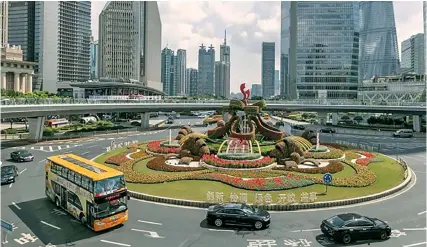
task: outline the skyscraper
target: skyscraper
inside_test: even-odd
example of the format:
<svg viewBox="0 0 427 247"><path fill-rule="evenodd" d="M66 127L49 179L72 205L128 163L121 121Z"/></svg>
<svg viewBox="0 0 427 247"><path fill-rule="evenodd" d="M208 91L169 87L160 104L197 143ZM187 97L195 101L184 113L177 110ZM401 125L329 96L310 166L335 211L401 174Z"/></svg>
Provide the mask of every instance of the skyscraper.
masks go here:
<svg viewBox="0 0 427 247"><path fill-rule="evenodd" d="M424 58L427 59L427 3L425 0L423 3L423 13L424 31ZM427 74L427 61L425 61L425 69L424 69L426 76ZM427 79L427 76L426 77Z"/></svg>
<svg viewBox="0 0 427 247"><path fill-rule="evenodd" d="M262 95L262 85L260 84L254 84L256 83L252 84L251 93L251 97L262 97L263 93Z"/></svg>
<svg viewBox="0 0 427 247"><path fill-rule="evenodd" d="M374 76L385 76L399 73L400 69L397 38L394 13L393 4L391 1L373 1L360 1L361 20L360 41L360 53L359 76L359 81L370 79Z"/></svg>
<svg viewBox="0 0 427 247"><path fill-rule="evenodd" d="M164 89L161 83L161 30L162 26L158 7L156 1L108 1L99 16L99 78L119 78L136 80L144 86L160 90Z"/></svg>
<svg viewBox="0 0 427 247"><path fill-rule="evenodd" d="M215 92L214 78L215 60L215 48L211 45L207 51L206 47L202 44L199 49L198 60L198 76L197 91L197 95L213 95Z"/></svg>
<svg viewBox="0 0 427 247"><path fill-rule="evenodd" d="M97 80L98 78L98 58L99 58L98 54L98 50L99 46L98 45L98 41L94 41L92 36L90 46L90 79L93 80Z"/></svg>
<svg viewBox="0 0 427 247"><path fill-rule="evenodd" d="M197 69L192 68L188 68L187 70L186 68L186 79L188 88L189 96L193 96L191 97L197 96L197 89L198 77L198 73Z"/></svg>
<svg viewBox="0 0 427 247"><path fill-rule="evenodd" d="M163 92L167 95L172 96L176 96L177 94L178 83L177 85L178 78L178 74L176 73L177 69L177 56L174 55L174 51L166 47L162 50L161 57L162 64L161 67L161 81L163 84Z"/></svg>
<svg viewBox="0 0 427 247"><path fill-rule="evenodd" d="M289 70L288 63L289 56L290 40L290 19L291 1L281 1L281 29L280 52L281 52L280 59L280 95L283 96L289 97L290 95Z"/></svg>
<svg viewBox="0 0 427 247"><path fill-rule="evenodd" d="M220 61L215 62L215 95L220 97L229 98L230 96L230 47L231 46L227 45L226 38L226 33L225 31L224 42L220 47Z"/></svg>
<svg viewBox="0 0 427 247"><path fill-rule="evenodd" d="M0 48L6 47L8 43L8 2L6 1L1 1L0 4Z"/></svg>
<svg viewBox="0 0 427 247"><path fill-rule="evenodd" d="M275 88L274 84L275 72L275 42L263 42L262 45L262 65L261 74L262 72L261 80L263 96L266 99L270 98L270 97L274 96Z"/></svg>
<svg viewBox="0 0 427 247"><path fill-rule="evenodd" d="M58 82L83 82L88 80L90 76L90 72L89 68L90 62L91 13L91 1L59 1L49 2L38 1L34 2L30 1L9 1L9 18L8 22L9 32L8 37L10 45L20 45L23 50L24 60L30 61L39 63L35 70L36 74L36 88L46 90L56 94L59 86Z"/></svg>
<svg viewBox="0 0 427 247"><path fill-rule="evenodd" d="M409 39L403 41L401 45L401 68L402 72L413 72L417 74L424 74L425 64L426 60L424 56L425 56L424 47L425 49L424 40L424 33L420 33L410 37Z"/></svg>
<svg viewBox="0 0 427 247"><path fill-rule="evenodd" d="M185 96L189 93L187 92L186 77L186 50L181 49L177 49L177 59L176 69L177 79L177 95L180 96Z"/></svg>
<svg viewBox="0 0 427 247"><path fill-rule="evenodd" d="M357 99L358 80L359 28L359 6L357 2L329 2L309 1L307 2L291 2L290 21L291 25L290 36L289 70L290 76L290 88L291 98L312 99L322 98L343 99Z"/></svg>
<svg viewBox="0 0 427 247"><path fill-rule="evenodd" d="M280 95L280 72L279 70L275 70L274 79L274 86L275 91L274 95Z"/></svg>

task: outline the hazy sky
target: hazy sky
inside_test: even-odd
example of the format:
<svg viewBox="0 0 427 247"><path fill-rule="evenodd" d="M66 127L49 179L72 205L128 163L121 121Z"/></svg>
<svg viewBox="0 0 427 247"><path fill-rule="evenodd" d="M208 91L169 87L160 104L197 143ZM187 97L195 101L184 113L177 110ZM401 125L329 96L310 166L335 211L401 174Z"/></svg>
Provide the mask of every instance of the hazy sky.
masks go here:
<svg viewBox="0 0 427 247"><path fill-rule="evenodd" d="M231 47L231 92L238 92L240 83L245 81L248 85L261 82L261 45L263 41L276 41L276 69L279 70L280 34L280 2L246 2L238 1L232 2L208 1L196 1L158 1L162 23L162 47L167 46L174 50L181 48L187 50L187 67L197 68L197 56L199 46L203 43L207 45L213 44L216 48L216 60L219 60L219 46L223 41L225 28L227 28L227 42ZM414 34L423 33L422 1L395 1L394 8L400 54L400 43ZM98 36L98 17L106 2L102 1L92 1L92 33L96 40Z"/></svg>

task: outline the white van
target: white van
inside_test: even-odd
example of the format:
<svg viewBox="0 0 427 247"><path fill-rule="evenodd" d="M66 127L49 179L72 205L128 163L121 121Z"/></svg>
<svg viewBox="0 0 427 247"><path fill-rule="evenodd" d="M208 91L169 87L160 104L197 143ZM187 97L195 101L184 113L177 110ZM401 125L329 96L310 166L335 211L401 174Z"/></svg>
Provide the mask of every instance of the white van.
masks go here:
<svg viewBox="0 0 427 247"><path fill-rule="evenodd" d="M393 137L406 137L410 138L413 137L413 130L409 129L400 129L393 133Z"/></svg>

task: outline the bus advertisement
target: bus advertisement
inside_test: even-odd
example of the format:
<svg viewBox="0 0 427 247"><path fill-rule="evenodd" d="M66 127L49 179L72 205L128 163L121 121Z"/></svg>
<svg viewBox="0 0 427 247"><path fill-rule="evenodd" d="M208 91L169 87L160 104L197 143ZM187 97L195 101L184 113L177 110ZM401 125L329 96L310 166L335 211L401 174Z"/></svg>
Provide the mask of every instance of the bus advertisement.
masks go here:
<svg viewBox="0 0 427 247"><path fill-rule="evenodd" d="M45 169L45 193L58 207L63 209L80 221L83 224L95 231L102 231L122 224L128 220L128 209L127 202L130 198L127 194L127 189L123 173L114 169L108 167L72 154L64 154L47 158Z"/></svg>

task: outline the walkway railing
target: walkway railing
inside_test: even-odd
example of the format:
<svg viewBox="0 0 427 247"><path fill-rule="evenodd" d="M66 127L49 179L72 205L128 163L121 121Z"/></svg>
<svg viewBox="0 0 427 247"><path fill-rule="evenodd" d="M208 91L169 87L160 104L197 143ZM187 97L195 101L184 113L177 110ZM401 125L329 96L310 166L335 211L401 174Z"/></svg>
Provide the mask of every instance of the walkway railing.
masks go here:
<svg viewBox="0 0 427 247"><path fill-rule="evenodd" d="M160 103L158 104L167 103L199 104L205 103L216 104L225 104L231 101L227 100L176 100L172 99L156 100L142 100L138 99L116 100L85 99L61 98L50 98L46 99L34 98L16 98L12 99L1 99L1 105L39 105L62 104L134 104L136 103L141 104L148 103L146 104ZM301 105L358 105L371 106L375 107L380 106L426 106L425 102L398 102L378 103L368 104L365 102L354 100L300 100L287 101L281 100L270 100L265 102L268 104L278 104ZM250 100L249 103L257 101L255 100Z"/></svg>

